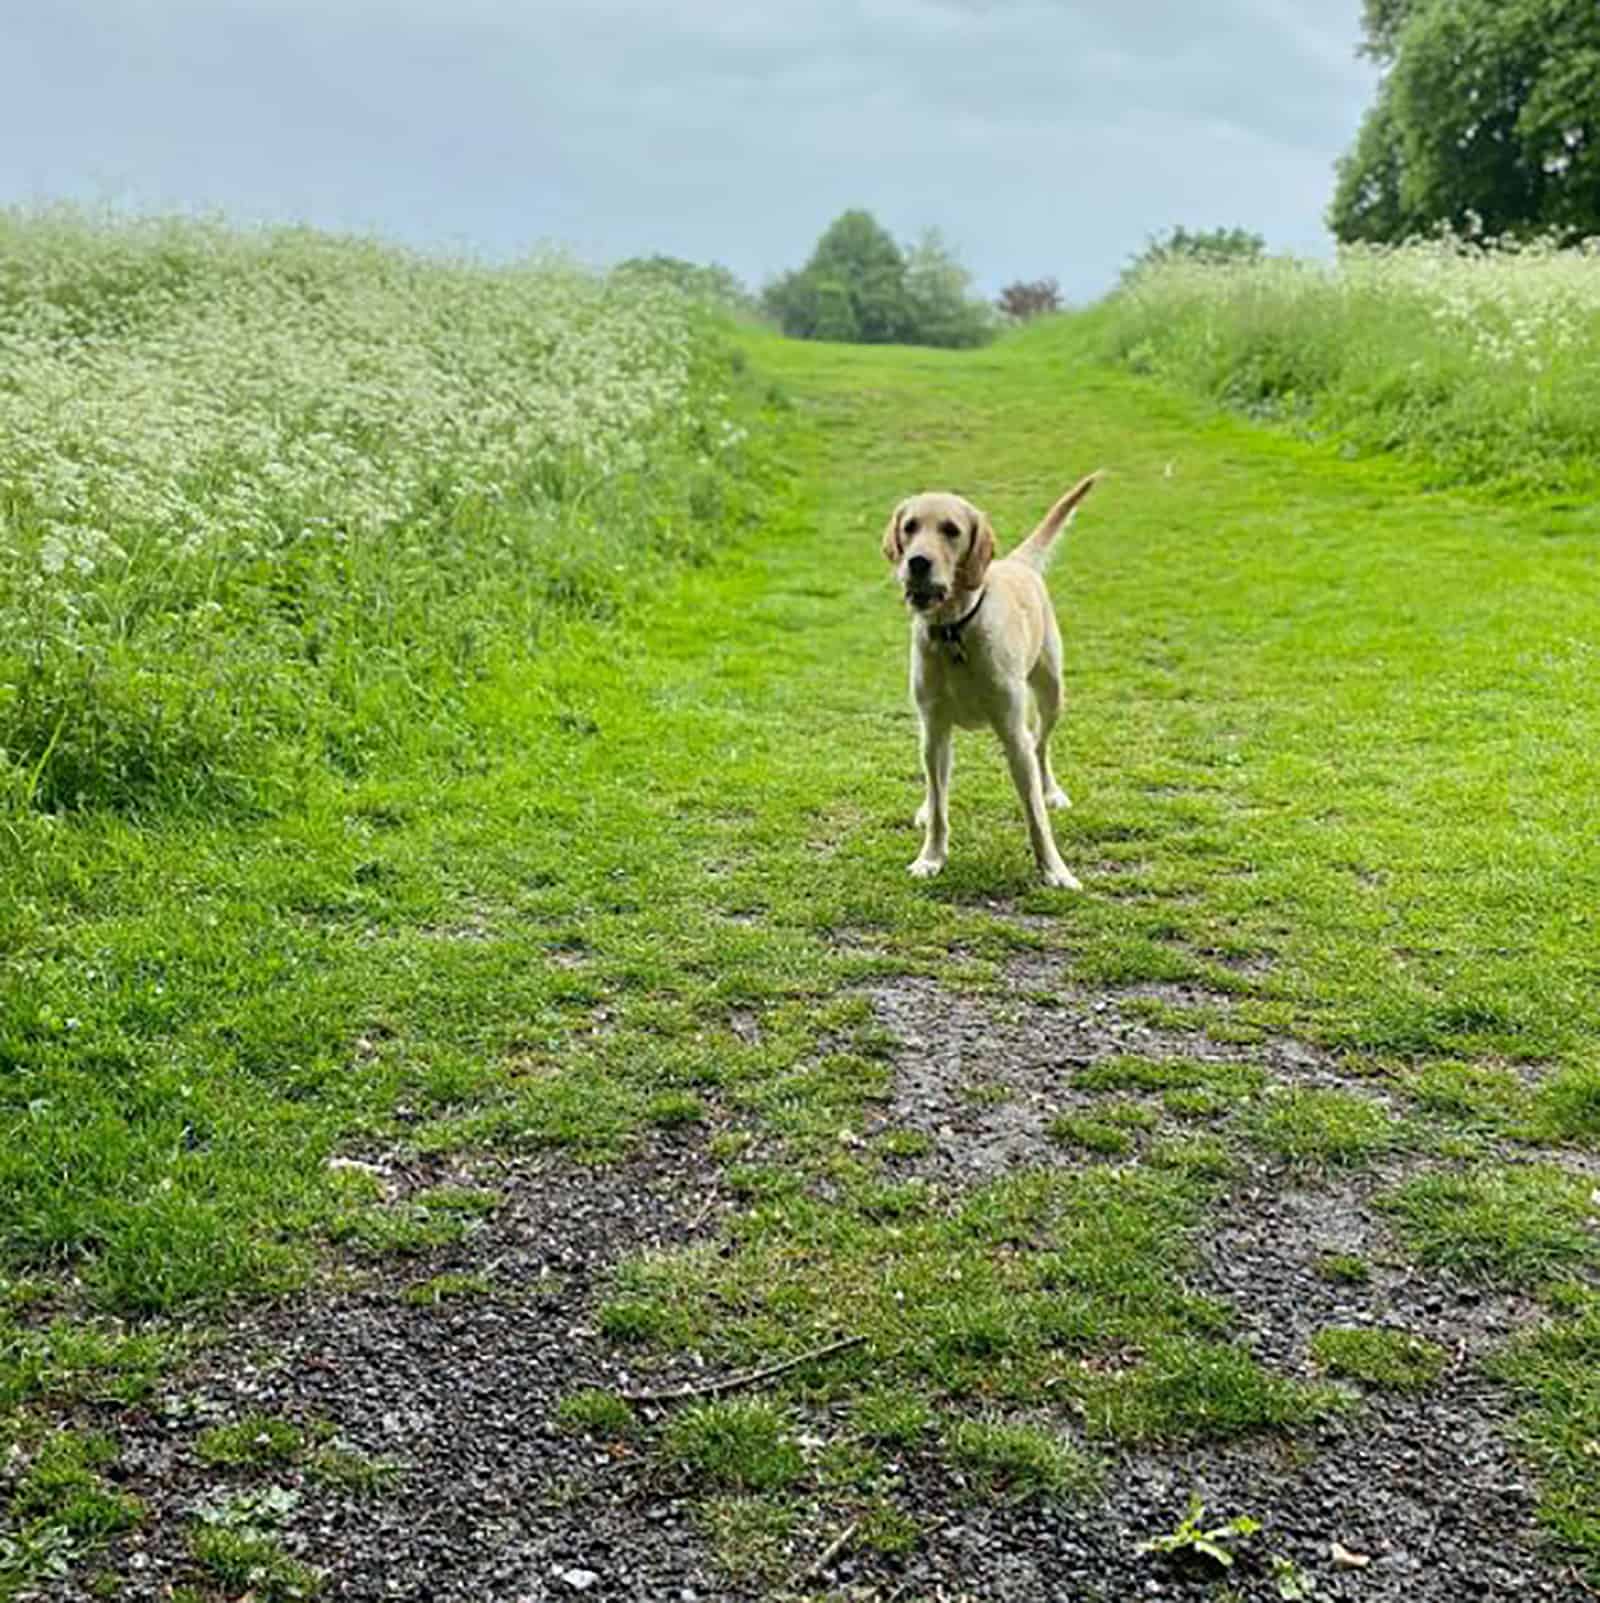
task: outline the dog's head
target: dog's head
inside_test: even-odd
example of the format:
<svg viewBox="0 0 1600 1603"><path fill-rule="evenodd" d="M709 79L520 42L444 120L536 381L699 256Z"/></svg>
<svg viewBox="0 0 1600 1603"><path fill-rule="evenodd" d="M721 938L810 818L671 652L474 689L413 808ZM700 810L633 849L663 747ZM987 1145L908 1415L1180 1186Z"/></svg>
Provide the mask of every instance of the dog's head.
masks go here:
<svg viewBox="0 0 1600 1603"><path fill-rule="evenodd" d="M893 565L909 606L920 612L936 611L952 598L978 590L995 553L993 531L987 515L962 497L948 493L928 492L903 500L893 511L883 538L883 556Z"/></svg>

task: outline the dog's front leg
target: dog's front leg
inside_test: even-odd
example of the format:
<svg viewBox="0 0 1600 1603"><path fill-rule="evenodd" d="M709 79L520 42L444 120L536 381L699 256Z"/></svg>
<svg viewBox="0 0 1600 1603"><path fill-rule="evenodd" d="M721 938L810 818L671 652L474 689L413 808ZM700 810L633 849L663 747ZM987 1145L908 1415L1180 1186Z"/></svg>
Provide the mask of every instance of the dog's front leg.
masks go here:
<svg viewBox="0 0 1600 1603"><path fill-rule="evenodd" d="M1035 741L1028 727L1025 710L1019 699L997 729L1026 818L1035 859L1045 884L1055 888L1081 889L1080 883L1064 863L1055 844L1047 810Z"/></svg>
<svg viewBox="0 0 1600 1603"><path fill-rule="evenodd" d="M908 869L912 875L920 878L936 876L945 865L948 846L948 802L952 760L952 731L949 723L923 709L922 716L922 756L926 780L926 797L917 817L925 832L921 852Z"/></svg>

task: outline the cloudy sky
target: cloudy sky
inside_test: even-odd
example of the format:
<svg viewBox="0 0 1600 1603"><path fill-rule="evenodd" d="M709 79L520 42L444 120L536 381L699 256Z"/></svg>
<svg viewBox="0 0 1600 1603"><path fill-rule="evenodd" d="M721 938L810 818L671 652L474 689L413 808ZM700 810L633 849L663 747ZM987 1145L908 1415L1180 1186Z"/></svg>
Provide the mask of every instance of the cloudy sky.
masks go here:
<svg viewBox="0 0 1600 1603"><path fill-rule="evenodd" d="M1074 298L1094 296L1149 233L1175 223L1249 225L1276 247L1320 252L1333 158L1348 144L1374 86L1371 68L1356 58L1358 0L21 0L0 13L0 203L66 197L150 208L216 208L241 219L295 219L505 257L554 240L599 263L654 250L728 264L753 283L802 260L823 226L844 207L867 206L902 239L937 224L988 290L1014 277L1055 274Z"/></svg>

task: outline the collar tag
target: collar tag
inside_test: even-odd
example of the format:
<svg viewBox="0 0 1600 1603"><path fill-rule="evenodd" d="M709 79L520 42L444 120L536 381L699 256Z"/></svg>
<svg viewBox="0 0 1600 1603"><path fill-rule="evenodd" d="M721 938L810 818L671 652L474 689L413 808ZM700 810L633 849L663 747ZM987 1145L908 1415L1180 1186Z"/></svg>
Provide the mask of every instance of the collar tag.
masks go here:
<svg viewBox="0 0 1600 1603"><path fill-rule="evenodd" d="M954 622L932 626L931 632L936 640L946 647L952 661L959 665L967 662L967 655L962 639L963 631L980 610L987 593L986 589L981 591L976 602L963 617Z"/></svg>

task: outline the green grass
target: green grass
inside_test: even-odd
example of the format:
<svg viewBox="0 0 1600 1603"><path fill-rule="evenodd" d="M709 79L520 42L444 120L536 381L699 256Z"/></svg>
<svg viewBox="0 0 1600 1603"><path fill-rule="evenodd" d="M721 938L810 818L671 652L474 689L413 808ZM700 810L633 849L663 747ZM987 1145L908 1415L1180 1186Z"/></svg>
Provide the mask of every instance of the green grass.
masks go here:
<svg viewBox="0 0 1600 1603"><path fill-rule="evenodd" d="M1231 1177L1238 1169L1238 1161L1234 1150L1222 1140L1208 1136L1183 1135L1153 1141L1146 1155L1152 1166L1173 1171L1192 1180L1204 1183L1222 1181Z"/></svg>
<svg viewBox="0 0 1600 1603"><path fill-rule="evenodd" d="M1358 1255L1349 1253L1323 1253L1316 1261L1315 1268L1319 1276L1332 1284L1358 1286L1370 1283L1373 1271L1367 1260Z"/></svg>
<svg viewBox="0 0 1600 1603"><path fill-rule="evenodd" d="M853 1418L856 1427L864 1438L881 1445L901 1448L912 1447L924 1441L937 1422L937 1415L931 1405L916 1393L888 1390L864 1394L855 1406Z"/></svg>
<svg viewBox="0 0 1600 1603"><path fill-rule="evenodd" d="M410 1285L402 1293L403 1300L413 1306L432 1307L445 1302L486 1297L492 1295L494 1290L492 1283L483 1275L461 1272L447 1272Z"/></svg>
<svg viewBox="0 0 1600 1603"><path fill-rule="evenodd" d="M733 1255L695 1250L636 1259L619 1277L627 1297L627 1335L663 1344L720 1348L732 1363L754 1363L817 1346L836 1319L867 1340L867 1357L845 1354L819 1369L812 1385L849 1392L870 1378L876 1398L867 1410L900 1412L880 1395L887 1385L896 1399L929 1395L1019 1406L1045 1393L1083 1417L1092 1436L1131 1441L1175 1440L1302 1424L1330 1404L1325 1394L1272 1375L1226 1341L1227 1311L1182 1289L1183 1273L1215 1181L1184 1166L1148 1171L1092 1167L1027 1174L972 1189L909 1216L872 1207L870 1188L853 1207L794 1193L766 1201L735 1225ZM899 1429L909 1435L922 1416L913 1406Z"/></svg>
<svg viewBox="0 0 1600 1603"><path fill-rule="evenodd" d="M305 1460L305 1473L312 1484L339 1489L344 1492L375 1497L391 1489L401 1477L403 1467L394 1461L370 1455L336 1441L315 1448Z"/></svg>
<svg viewBox="0 0 1600 1603"><path fill-rule="evenodd" d="M1052 1431L1026 1422L997 1419L962 1419L951 1425L944 1437L952 1460L988 1493L1012 1499L1061 1496L1087 1491L1096 1480L1092 1463Z"/></svg>
<svg viewBox="0 0 1600 1603"><path fill-rule="evenodd" d="M195 1562L232 1595L244 1593L264 1603L293 1603L320 1595L323 1586L318 1572L290 1556L273 1535L219 1526L201 1526L190 1532L190 1552Z"/></svg>
<svg viewBox="0 0 1600 1603"><path fill-rule="evenodd" d="M112 1536L139 1524L145 1513L138 1499L109 1485L101 1472L117 1458L116 1444L103 1434L84 1434L64 1431L51 1434L35 1447L25 1469L15 1479L8 1512L9 1519L24 1532L31 1532L36 1542L44 1532L59 1533L81 1553Z"/></svg>
<svg viewBox="0 0 1600 1603"><path fill-rule="evenodd" d="M1224 1440L1255 1432L1291 1432L1335 1411L1341 1403L1329 1390L1297 1383L1267 1370L1240 1348L1188 1335L1163 1335L1151 1338L1136 1366L1121 1374L1104 1374L1081 1388L1084 1423L1092 1435L1126 1443Z"/></svg>
<svg viewBox="0 0 1600 1603"><path fill-rule="evenodd" d="M1600 1235L1596 1234L1590 1181L1552 1166L1553 1165L1487 1166L1459 1172L1435 1171L1417 1177L1380 1198L1419 1260L1476 1281L1530 1289L1600 1262Z"/></svg>
<svg viewBox="0 0 1600 1603"><path fill-rule="evenodd" d="M933 1140L926 1133L914 1130L893 1130L885 1133L878 1138L878 1150L886 1156L893 1158L913 1158L924 1156L933 1150Z"/></svg>
<svg viewBox="0 0 1600 1603"><path fill-rule="evenodd" d="M1375 1387L1399 1390L1421 1390L1434 1383L1444 1370L1449 1356L1435 1343L1401 1330L1365 1328L1330 1328L1319 1332L1312 1340L1311 1351L1319 1366L1329 1375L1356 1379Z"/></svg>
<svg viewBox="0 0 1600 1603"><path fill-rule="evenodd" d="M777 1581L781 1576L790 1554L790 1544L797 1522L797 1511L791 1504L766 1496L743 1494L724 1494L707 1498L701 1506L701 1520L722 1568L733 1576L753 1580Z"/></svg>
<svg viewBox="0 0 1600 1603"><path fill-rule="evenodd" d="M664 1449L670 1457L715 1486L746 1491L774 1490L791 1484L804 1473L804 1460L792 1437L790 1427L780 1410L763 1401L738 1399L688 1405L673 1421L665 1434Z"/></svg>
<svg viewBox="0 0 1600 1603"><path fill-rule="evenodd" d="M1215 1098L1220 1107L1246 1100L1267 1082L1263 1070L1251 1064L1212 1061L1199 1058L1151 1059L1128 1055L1115 1057L1075 1070L1072 1082L1077 1089L1095 1091L1128 1090L1164 1093L1168 1098L1183 1092L1203 1093Z"/></svg>
<svg viewBox="0 0 1600 1603"><path fill-rule="evenodd" d="M1101 1156L1115 1157L1128 1155L1134 1149L1134 1140L1125 1126L1107 1119L1087 1114L1061 1114L1052 1119L1048 1128L1051 1138L1063 1145L1074 1147Z"/></svg>
<svg viewBox="0 0 1600 1603"><path fill-rule="evenodd" d="M1588 1556L1600 1552L1600 1504L1594 1470L1595 1442L1600 1439L1600 1307L1591 1291L1582 1297L1575 1316L1525 1335L1493 1362L1495 1375L1512 1386L1525 1406L1520 1426L1523 1439L1543 1470L1544 1490L1540 1508L1541 1519L1565 1545Z"/></svg>
<svg viewBox="0 0 1600 1603"><path fill-rule="evenodd" d="M1089 312L1060 322L1079 347L1097 350L1133 369L1199 391L1252 416L1272 418L1353 454L1402 453L1421 464L1433 483L1475 483L1593 492L1599 438L1592 410L1593 367L1600 344L1600 302L1590 253L1521 242L1501 248L1437 240L1347 253L1337 265L1284 258L1221 266L1179 261L1151 271Z"/></svg>
<svg viewBox="0 0 1600 1603"><path fill-rule="evenodd" d="M890 1556L902 1556L912 1551L920 1544L922 1528L914 1517L888 1498L876 1498L869 1502L859 1521L856 1539L863 1548Z"/></svg>
<svg viewBox="0 0 1600 1603"><path fill-rule="evenodd" d="M1365 1166L1375 1158L1407 1143L1403 1123L1383 1104L1355 1093L1318 1089L1287 1089L1267 1097L1246 1121L1245 1130L1252 1141L1266 1151L1293 1164L1316 1167L1345 1168Z"/></svg>
<svg viewBox="0 0 1600 1603"><path fill-rule="evenodd" d="M637 1121L642 1096L593 1072L549 1079L509 1069L565 1030L601 980L550 964L551 939L589 924L589 896L557 870L572 794L557 776L597 745L596 666L574 642L749 525L771 477L771 445L723 449L727 391L747 424L760 419L725 339L651 290L612 290L564 271L457 269L303 233L244 237L201 225L97 226L75 218L0 219L20 287L42 274L51 295L0 297L0 330L17 339L15 407L40 386L89 387L126 426L60 440L54 411L28 436L4 430L10 538L0 561L0 939L0 1054L13 1137L0 1144L0 1266L73 1273L93 1301L118 1312L162 1312L292 1285L308 1271L312 1239L332 1234L369 1253L426 1250L460 1227L429 1207L350 1205L351 1173L327 1167L342 1138L406 1105L447 1131L466 1107L508 1141L606 1148ZM123 503L99 511L126 544L124 559L57 563L53 544L84 512L52 507L60 465L82 446L90 479L116 451ZM505 460L506 415L485 400L499 384L549 423L551 394L596 417L583 461L550 436ZM104 359L86 378L67 345L35 326L51 296ZM585 339L592 387L545 371L572 338ZM193 396L243 390L208 442ZM614 903L613 865L588 861L579 879ZM166 363L198 376L156 391L137 376ZM222 453L174 482L169 450ZM165 544L190 516L204 525L180 551ZM530 650L545 667L537 687L523 673Z"/></svg>
<svg viewBox="0 0 1600 1603"><path fill-rule="evenodd" d="M273 754L212 806L181 798L184 764L79 808L37 790L0 810L0 1419L22 1441L93 1402L112 1436L198 1318L227 1323L233 1300L300 1285L326 1260L471 1246L494 1194L449 1186L400 1202L380 1177L329 1165L344 1153L550 1153L603 1164L655 1140L705 1145L709 1178L737 1206L692 1248L621 1265L593 1315L633 1368L690 1349L715 1366L756 1366L859 1333L865 1346L793 1372L766 1397L695 1406L640 1429L635 1448L679 1466L699 1499L753 1499L743 1529L831 1530L895 1488L871 1454L954 1452L936 1420L1041 1418L1040 1429L1148 1449L1300 1430L1341 1398L1272 1370L1235 1343L1231 1309L1184 1289L1230 1178L1259 1151L1291 1162L1264 1184L1449 1140L1598 1145L1593 907L1600 901L1600 710L1591 694L1594 508L1424 492L1420 470L1345 460L1092 365L1070 331L1045 325L975 355L797 346L750 333L717 371L756 437L709 478L667 451L654 490L570 508L576 535L647 533L652 555L635 575L611 573L612 544L523 568L538 635L485 637L446 693L414 700L406 644L366 657L344 738ZM1058 760L1076 805L1057 828L1084 895L1037 889L1010 784L987 736L958 740L951 864L932 885L909 880L919 766L903 681L905 627L875 548L885 509L922 483L964 486L1012 539L1081 469L1110 467L1056 565L1070 691ZM1042 951L1063 963L1066 986L1141 988L1124 1003L1160 1030L1235 1041L1290 1035L1382 1078L1402 1118L1357 1093L1278 1086L1265 1064L1190 1060L1183 1045L1060 1071L1120 1153L1115 1164L1048 1165L957 1184L895 1106L894 1054L859 987L911 971L1016 999L1006 963ZM1421 1175L1388 1193L1400 1239L1425 1270L1532 1289L1595 1267L1587 1180L1496 1164ZM252 1568L238 1544L207 1537L219 1584ZM1116 1098L1162 1110L1170 1126L1137 1139ZM1581 1345L1562 1362L1580 1390L1597 1367ZM1592 1527L1561 1527L1598 1564ZM109 692L142 707L137 673Z"/></svg>
<svg viewBox="0 0 1600 1603"><path fill-rule="evenodd" d="M267 1414L253 1413L230 1424L214 1426L201 1433L195 1444L195 1454L202 1463L214 1466L237 1467L246 1466L263 1467L295 1461L302 1454L311 1437L305 1429L291 1421Z"/></svg>
<svg viewBox="0 0 1600 1603"><path fill-rule="evenodd" d="M1174 1117L1186 1121L1203 1121L1214 1120L1225 1115L1233 1105L1228 1097L1212 1089L1200 1088L1191 1090L1177 1089L1164 1092L1162 1099L1163 1109Z"/></svg>
<svg viewBox="0 0 1600 1603"><path fill-rule="evenodd" d="M489 1215L496 1211L503 1200L501 1193L489 1189L460 1186L438 1186L416 1193L413 1202L427 1210L478 1216Z"/></svg>
<svg viewBox="0 0 1600 1603"><path fill-rule="evenodd" d="M703 1122L705 1115L704 1103L698 1095L685 1091L666 1091L649 1098L644 1107L644 1116L650 1123L665 1128L689 1127Z"/></svg>
<svg viewBox="0 0 1600 1603"><path fill-rule="evenodd" d="M163 1369L183 1352L186 1344L180 1335L147 1330L129 1331L107 1320L58 1318L44 1325L16 1325L0 1314L0 1419L17 1406L48 1399L60 1405L82 1402L124 1406L139 1403L149 1395Z"/></svg>
<svg viewBox="0 0 1600 1603"><path fill-rule="evenodd" d="M562 1400L558 1408L558 1418L570 1428L601 1436L624 1437L632 1434L636 1427L635 1415L629 1404L613 1393L592 1389L572 1394Z"/></svg>
<svg viewBox="0 0 1600 1603"><path fill-rule="evenodd" d="M208 1428L195 1440L194 1454L201 1463L214 1468L262 1470L290 1466L301 1468L310 1484L375 1496L393 1486L402 1471L399 1463L367 1455L337 1437L336 1428L326 1420L314 1420L303 1426L274 1415L252 1413L237 1421Z"/></svg>
<svg viewBox="0 0 1600 1603"><path fill-rule="evenodd" d="M1431 1113L1443 1115L1468 1128L1497 1133L1525 1129L1532 1114L1534 1098L1514 1073L1507 1069L1445 1061L1422 1066L1409 1081L1409 1090L1418 1106Z"/></svg>
<svg viewBox="0 0 1600 1603"><path fill-rule="evenodd" d="M1533 1119L1536 1135L1553 1142L1593 1146L1600 1138L1600 1062L1566 1064L1544 1082L1536 1097Z"/></svg>

